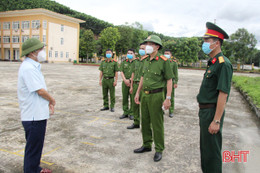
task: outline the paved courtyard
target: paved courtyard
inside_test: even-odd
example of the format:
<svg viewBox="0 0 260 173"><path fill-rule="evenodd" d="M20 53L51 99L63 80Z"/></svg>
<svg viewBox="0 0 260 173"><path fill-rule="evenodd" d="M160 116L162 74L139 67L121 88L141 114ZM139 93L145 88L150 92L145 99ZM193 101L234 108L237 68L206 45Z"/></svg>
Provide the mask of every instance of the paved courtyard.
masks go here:
<svg viewBox="0 0 260 173"><path fill-rule="evenodd" d="M132 120L119 120L122 113L121 77L116 88L116 105L114 114L109 111L101 112L102 104L102 90L98 83L99 73L97 66L77 66L69 64L43 64L42 69L49 92L55 97L57 103L55 114L51 116L48 122L44 148L41 163L42 167L52 169L54 173L93 173L116 172L120 173L127 172L142 172L146 173L157 172L180 173L200 173L199 131L198 106L196 98L204 71L179 69L179 83L176 92L176 106L175 115L172 119L165 115L165 149L162 160L156 164L153 160L154 151L142 154L134 154L133 150L142 145L140 129L126 130L127 126L132 124ZM25 141L23 128L20 119L20 113L17 98L17 74L20 63L0 62L0 173L18 173L22 172ZM250 150L247 163L223 163L223 173L258 173L260 168L260 121L256 117L238 91L232 88L230 98L227 105L223 133L223 150L233 151Z"/></svg>

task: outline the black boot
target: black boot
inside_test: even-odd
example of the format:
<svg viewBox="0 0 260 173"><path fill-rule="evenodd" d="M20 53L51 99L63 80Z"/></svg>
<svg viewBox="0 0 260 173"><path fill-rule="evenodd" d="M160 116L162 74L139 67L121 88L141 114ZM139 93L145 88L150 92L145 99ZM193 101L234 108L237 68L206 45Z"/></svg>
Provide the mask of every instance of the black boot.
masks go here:
<svg viewBox="0 0 260 173"><path fill-rule="evenodd" d="M138 125L132 124L132 125L127 127L127 129L129 129L140 128L140 126Z"/></svg>
<svg viewBox="0 0 260 173"><path fill-rule="evenodd" d="M145 148L143 145L142 147L134 150L134 153L140 153L149 152L153 149L149 148Z"/></svg>
<svg viewBox="0 0 260 173"><path fill-rule="evenodd" d="M109 110L109 108L108 107L104 107L101 109L99 110L102 111Z"/></svg>

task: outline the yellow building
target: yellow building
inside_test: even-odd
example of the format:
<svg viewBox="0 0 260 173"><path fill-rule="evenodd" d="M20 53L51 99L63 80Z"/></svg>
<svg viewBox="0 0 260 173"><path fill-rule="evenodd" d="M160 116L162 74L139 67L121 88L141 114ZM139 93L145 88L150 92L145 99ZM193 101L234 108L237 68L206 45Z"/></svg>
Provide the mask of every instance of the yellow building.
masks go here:
<svg viewBox="0 0 260 173"><path fill-rule="evenodd" d="M79 61L79 36L80 28L79 24L85 22L85 21L64 15L50 11L45 9L40 8L36 9L20 10L12 11L0 12L0 31L1 35L0 40L0 60L8 60L15 61L20 59L22 43L29 38L33 37L38 39L46 44L45 48L48 62L68 62Z"/></svg>

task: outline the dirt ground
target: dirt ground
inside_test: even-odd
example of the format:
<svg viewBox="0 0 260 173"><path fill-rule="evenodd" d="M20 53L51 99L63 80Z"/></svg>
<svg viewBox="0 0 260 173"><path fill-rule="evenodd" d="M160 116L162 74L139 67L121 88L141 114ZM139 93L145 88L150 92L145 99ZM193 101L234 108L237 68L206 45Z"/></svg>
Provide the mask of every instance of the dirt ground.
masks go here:
<svg viewBox="0 0 260 173"><path fill-rule="evenodd" d="M101 112L102 104L102 90L98 83L99 73L97 66L77 66L69 64L43 64L42 69L49 92L55 97L57 104L55 113L48 121L47 131L41 164L42 167L52 169L54 173L119 172L142 172L146 173L157 172L180 173L197 173L201 172L200 166L198 108L196 98L204 71L194 70L179 70L179 83L176 92L176 108L174 118L169 118L167 112L165 116L165 143L166 147L163 153L163 159L157 163L153 162L154 151L142 154L134 154L133 150L142 145L140 129L129 130L125 128L133 123L130 119L119 120L122 113L121 77L116 88L116 105L114 113L107 111ZM20 119L20 112L17 99L17 74L20 63L0 62L0 173L18 173L22 172L25 141L23 128ZM249 150L248 162L223 163L223 173L255 173L260 171L260 123L238 91L232 88L230 98L227 106L223 132L223 151L230 151Z"/></svg>

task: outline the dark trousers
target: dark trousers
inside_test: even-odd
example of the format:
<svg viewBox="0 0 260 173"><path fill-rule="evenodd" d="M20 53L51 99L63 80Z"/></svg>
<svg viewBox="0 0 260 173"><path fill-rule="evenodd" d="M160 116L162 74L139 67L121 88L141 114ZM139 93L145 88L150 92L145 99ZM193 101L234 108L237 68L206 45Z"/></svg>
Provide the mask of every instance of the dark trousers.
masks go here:
<svg viewBox="0 0 260 173"><path fill-rule="evenodd" d="M200 109L199 112L200 135L200 144L201 162L201 166L203 173L222 173L222 156L221 152L222 146L222 131L223 123L225 112L223 114L221 120L220 129L218 133L213 135L208 132L208 128L213 120L216 110L216 108L208 108L206 109Z"/></svg>
<svg viewBox="0 0 260 173"><path fill-rule="evenodd" d="M47 120L44 120L40 121L22 121L23 126L25 131L26 144L25 148L24 161L24 173L38 173L40 172L42 168L40 166L40 160L41 158L44 141L45 135L46 130Z"/></svg>

